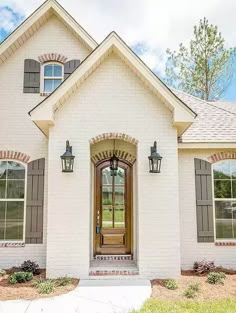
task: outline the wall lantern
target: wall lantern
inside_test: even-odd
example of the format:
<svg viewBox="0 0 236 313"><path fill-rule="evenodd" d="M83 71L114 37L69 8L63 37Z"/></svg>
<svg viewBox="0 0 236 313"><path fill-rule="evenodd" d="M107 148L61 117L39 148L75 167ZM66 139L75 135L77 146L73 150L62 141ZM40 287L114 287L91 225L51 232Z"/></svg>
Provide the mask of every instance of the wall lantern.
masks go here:
<svg viewBox="0 0 236 313"><path fill-rule="evenodd" d="M161 166L161 162L162 158L158 152L157 151L157 142L155 141L153 146L151 146L151 155L148 157L149 161L149 172L152 173L160 173Z"/></svg>
<svg viewBox="0 0 236 313"><path fill-rule="evenodd" d="M69 145L69 141L67 139L66 144L66 151L62 156L61 154L62 168L62 172L73 172L74 158L76 157L72 155L72 146Z"/></svg>
<svg viewBox="0 0 236 313"><path fill-rule="evenodd" d="M118 165L119 160L115 155L114 153L112 157L110 160L110 166L111 176L115 176L117 175Z"/></svg>
<svg viewBox="0 0 236 313"><path fill-rule="evenodd" d="M118 164L119 160L115 155L115 138L114 140L113 155L110 159L110 175L112 176L116 176L117 174L118 168Z"/></svg>

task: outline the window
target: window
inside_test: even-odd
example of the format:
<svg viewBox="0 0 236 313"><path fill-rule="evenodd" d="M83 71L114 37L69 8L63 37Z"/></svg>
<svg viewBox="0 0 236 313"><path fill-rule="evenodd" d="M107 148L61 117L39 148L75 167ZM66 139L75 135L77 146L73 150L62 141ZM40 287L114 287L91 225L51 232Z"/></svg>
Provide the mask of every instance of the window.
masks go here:
<svg viewBox="0 0 236 313"><path fill-rule="evenodd" d="M51 93L52 92L60 85L63 80L63 67L61 64L55 63L48 63L44 65L43 72L43 92L47 93Z"/></svg>
<svg viewBox="0 0 236 313"><path fill-rule="evenodd" d="M25 169L22 164L11 161L0 161L0 240L23 240L24 213L25 195Z"/></svg>
<svg viewBox="0 0 236 313"><path fill-rule="evenodd" d="M226 160L213 165L214 194L215 213L216 233L216 239L236 239L236 160Z"/></svg>

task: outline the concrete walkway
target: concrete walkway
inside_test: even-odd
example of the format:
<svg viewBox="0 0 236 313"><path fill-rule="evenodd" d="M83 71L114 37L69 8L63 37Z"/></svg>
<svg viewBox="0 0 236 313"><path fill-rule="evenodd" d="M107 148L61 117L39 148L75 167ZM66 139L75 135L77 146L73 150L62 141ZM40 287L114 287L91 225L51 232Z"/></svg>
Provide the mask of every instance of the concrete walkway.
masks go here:
<svg viewBox="0 0 236 313"><path fill-rule="evenodd" d="M151 285L149 280L131 279L129 280L81 280L79 286L72 291L64 295L50 298L31 300L22 300L0 301L0 313L78 313L126 313L134 309L138 309L141 307L145 300L149 298L151 294Z"/></svg>

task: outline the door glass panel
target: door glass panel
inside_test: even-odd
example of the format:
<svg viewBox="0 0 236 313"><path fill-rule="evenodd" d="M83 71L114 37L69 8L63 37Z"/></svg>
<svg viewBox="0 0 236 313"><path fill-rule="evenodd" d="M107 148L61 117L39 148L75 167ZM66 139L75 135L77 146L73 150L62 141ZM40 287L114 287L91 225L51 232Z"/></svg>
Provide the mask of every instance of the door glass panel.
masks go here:
<svg viewBox="0 0 236 313"><path fill-rule="evenodd" d="M112 197L113 194L112 189L112 178L110 174L110 167L103 169L102 174L102 222L102 227L106 228L110 228L113 227L113 216Z"/></svg>
<svg viewBox="0 0 236 313"><path fill-rule="evenodd" d="M124 228L125 226L126 207L125 198L125 170L119 167L116 176L111 176L110 169L109 167L102 170L102 199L101 203L102 207L102 227L107 228Z"/></svg>
<svg viewBox="0 0 236 313"><path fill-rule="evenodd" d="M116 206L114 212L114 227L117 228L124 228L125 226L125 210L124 206Z"/></svg>

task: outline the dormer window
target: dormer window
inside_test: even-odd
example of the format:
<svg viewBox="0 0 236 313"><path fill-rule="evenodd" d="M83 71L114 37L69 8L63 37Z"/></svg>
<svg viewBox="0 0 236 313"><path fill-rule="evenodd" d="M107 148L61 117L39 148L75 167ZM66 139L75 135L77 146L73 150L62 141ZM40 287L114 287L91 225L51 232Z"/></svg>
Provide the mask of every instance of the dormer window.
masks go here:
<svg viewBox="0 0 236 313"><path fill-rule="evenodd" d="M63 66L59 63L47 63L44 65L43 74L43 92L46 93L50 93L52 92L62 83L64 75Z"/></svg>

